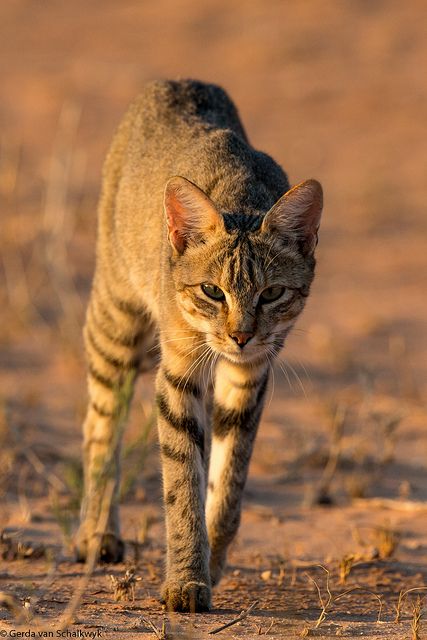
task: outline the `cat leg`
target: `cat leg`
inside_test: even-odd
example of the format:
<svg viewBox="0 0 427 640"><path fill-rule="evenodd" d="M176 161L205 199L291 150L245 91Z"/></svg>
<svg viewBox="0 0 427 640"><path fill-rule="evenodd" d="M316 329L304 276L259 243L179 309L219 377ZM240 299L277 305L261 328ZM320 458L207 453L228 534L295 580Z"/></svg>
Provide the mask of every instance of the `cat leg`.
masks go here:
<svg viewBox="0 0 427 640"><path fill-rule="evenodd" d="M210 573L213 586L219 581L226 561L226 552L237 531L240 522L241 502L254 442L262 410L268 379L268 369L265 363L252 367L235 364L222 359L217 365L213 410L212 441L209 471L206 517L211 552L210 561Z"/></svg>
<svg viewBox="0 0 427 640"><path fill-rule="evenodd" d="M164 344L162 348L162 363L158 373L157 383L158 424L163 476L163 487L166 518L167 554L166 567L166 578L162 592L162 599L168 610L194 612L208 610L210 606L209 550L204 516L205 488L204 450L205 428L204 406L201 388L195 380L197 371L188 379L186 371L192 371L197 357L190 360L177 351L177 347Z"/></svg>
<svg viewBox="0 0 427 640"><path fill-rule="evenodd" d="M120 536L118 507L119 499L120 456L121 438L139 361L138 351L144 331L144 313L142 309L127 302L122 294L112 293L113 287L107 285L105 278L95 277L84 332L84 337L88 369L89 402L83 429L84 442L83 447L84 489L81 510L81 522L77 537L76 551L79 560L84 561L91 549L95 549L99 543L98 536L102 535L98 558L103 561L120 562L123 558L124 546ZM104 522L103 531L98 530Z"/></svg>

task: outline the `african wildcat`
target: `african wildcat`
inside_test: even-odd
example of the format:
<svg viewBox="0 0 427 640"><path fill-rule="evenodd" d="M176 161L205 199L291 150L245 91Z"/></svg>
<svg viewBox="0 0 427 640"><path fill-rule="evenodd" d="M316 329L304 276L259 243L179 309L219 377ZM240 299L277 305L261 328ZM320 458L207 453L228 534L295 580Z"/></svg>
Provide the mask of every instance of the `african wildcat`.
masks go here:
<svg viewBox="0 0 427 640"><path fill-rule="evenodd" d="M162 461L167 540L167 563L163 597L168 608L180 611L209 609L211 600L211 586L219 580L226 559L226 551L239 525L241 499L267 386L269 367L304 306L314 274L314 251L322 206L321 184L311 179L289 190L287 176L269 156L251 148L233 103L220 87L190 80L150 83L127 113L115 137L105 164L102 196L100 203L96 269L84 333L88 361L90 402L84 426L84 457L85 491L77 551L81 560L95 543L95 530L103 502L98 480L113 459L115 490L100 554L104 561L121 561L124 552L119 533L117 493L120 440L114 433L120 390L129 371L144 364L152 344L160 342L161 358L156 381L160 448Z"/></svg>

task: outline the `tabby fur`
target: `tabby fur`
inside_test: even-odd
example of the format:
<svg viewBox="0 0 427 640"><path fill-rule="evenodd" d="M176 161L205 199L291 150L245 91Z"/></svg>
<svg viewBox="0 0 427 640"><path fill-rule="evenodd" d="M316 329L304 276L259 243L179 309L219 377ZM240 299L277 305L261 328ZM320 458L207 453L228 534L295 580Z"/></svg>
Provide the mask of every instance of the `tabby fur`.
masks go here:
<svg viewBox="0 0 427 640"><path fill-rule="evenodd" d="M84 426L84 495L77 544L78 558L84 560L92 549L103 561L121 561L124 549L119 530L118 499L121 429L118 425L124 385L132 386L135 372L148 365L153 347L158 344L161 352L156 382L160 451L162 463L167 545L166 575L162 597L169 610L202 611L211 607L211 587L217 583L226 563L226 551L239 526L242 495L268 383L269 370L306 301L314 273L314 251L322 206L322 188L316 180L308 180L290 190L287 176L274 160L251 147L232 101L220 87L191 80L152 82L131 106L114 139L104 167L103 186L99 209L96 267L84 333L88 367L89 404ZM105 500L102 479L113 478L111 507ZM100 548L96 537L102 532Z"/></svg>

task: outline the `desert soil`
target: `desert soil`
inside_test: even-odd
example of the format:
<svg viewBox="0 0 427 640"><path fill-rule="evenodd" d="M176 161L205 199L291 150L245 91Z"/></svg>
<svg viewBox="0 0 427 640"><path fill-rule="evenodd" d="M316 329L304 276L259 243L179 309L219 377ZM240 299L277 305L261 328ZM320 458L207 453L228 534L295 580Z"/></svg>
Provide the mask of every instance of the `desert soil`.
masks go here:
<svg viewBox="0 0 427 640"><path fill-rule="evenodd" d="M1 234L0 345L0 505L1 525L0 596L14 596L21 623L7 607L0 608L0 637L13 637L13 630L57 632L73 594L84 588L67 637L141 638L168 637L204 638L255 603L246 619L218 633L218 638L332 636L403 639L427 636L427 621L423 620L427 579L427 307L426 184L425 168L427 39L425 2L309 0L305 2L193 0L147 2L3 0L0 9L1 138L0 157ZM319 247L317 276L306 311L276 366L250 472L240 532L230 552L228 569L213 598L211 614L166 616L158 602L164 556L159 460L152 417L153 374L142 376L126 436L122 512L127 551L123 565L97 567L85 586L83 566L74 563L72 549L81 484L80 429L86 398L81 330L94 262L95 212L102 160L119 117L147 79L176 76L201 78L223 84L237 103L253 144L274 156L288 172L292 183L316 176L324 186L326 202ZM135 600L115 601L110 576L121 579L128 567L136 567ZM395 621L399 592L414 588L403 600L399 622ZM422 595L419 630L410 629L416 619L417 595ZM318 588L326 610L322 619Z"/></svg>

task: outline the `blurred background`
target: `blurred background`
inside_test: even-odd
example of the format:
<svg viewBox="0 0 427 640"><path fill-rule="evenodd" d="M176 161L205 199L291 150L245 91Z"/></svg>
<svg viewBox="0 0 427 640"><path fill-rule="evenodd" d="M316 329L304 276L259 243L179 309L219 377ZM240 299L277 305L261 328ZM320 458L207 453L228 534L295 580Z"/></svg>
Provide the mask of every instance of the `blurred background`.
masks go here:
<svg viewBox="0 0 427 640"><path fill-rule="evenodd" d="M337 462L326 492L333 501L376 496L426 498L427 440L425 400L427 393L427 251L426 180L427 64L426 3L422 0L405 1L381 0L284 2L280 0L204 0L113 1L3 0L0 6L0 183L1 211L0 282L0 390L4 521L28 519L48 501L64 533L73 529L59 508L78 496L80 432L86 397L81 331L93 268L97 202L103 158L122 114L146 81L156 78L191 77L221 84L236 102L253 146L271 154L287 171L292 184L314 176L323 183L325 206L318 251L318 271L308 307L278 365L254 460L248 501L261 504L302 505L310 486L320 481L334 441L347 464ZM144 377L128 435L129 470L124 496L156 511L157 505L145 496L151 473L158 481L158 465L152 430L152 376ZM299 482L269 494L262 483L273 477L285 478L291 464ZM310 540L301 553L315 553L309 544L321 544ZM51 525L46 525L46 535L56 536Z"/></svg>

